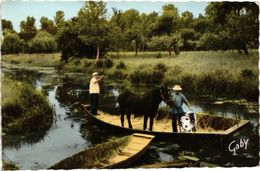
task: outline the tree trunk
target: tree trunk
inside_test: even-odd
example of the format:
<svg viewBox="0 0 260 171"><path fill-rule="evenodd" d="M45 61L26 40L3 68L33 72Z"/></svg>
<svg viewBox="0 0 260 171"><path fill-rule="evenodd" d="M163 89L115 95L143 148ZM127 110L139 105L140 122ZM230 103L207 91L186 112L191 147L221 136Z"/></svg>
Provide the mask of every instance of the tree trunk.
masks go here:
<svg viewBox="0 0 260 171"><path fill-rule="evenodd" d="M171 55L171 48L168 49L169 55L170 57Z"/></svg>
<svg viewBox="0 0 260 171"><path fill-rule="evenodd" d="M96 65L99 59L99 45L97 48L97 51L95 63Z"/></svg>

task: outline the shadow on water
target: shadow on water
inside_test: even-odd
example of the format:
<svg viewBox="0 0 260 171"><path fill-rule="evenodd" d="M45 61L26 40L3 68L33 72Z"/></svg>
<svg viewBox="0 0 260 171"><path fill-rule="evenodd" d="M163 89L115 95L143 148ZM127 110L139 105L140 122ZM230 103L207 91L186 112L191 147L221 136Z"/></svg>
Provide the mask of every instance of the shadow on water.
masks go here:
<svg viewBox="0 0 260 171"><path fill-rule="evenodd" d="M121 137L121 134L114 134L100 127L87 119L85 113L79 104L89 102L88 85L90 78L82 74L75 74L69 73L59 74L54 71L47 73L35 71L28 71L24 69L7 68L3 70L4 76L12 77L19 80L24 80L32 84L47 96L56 113L55 117L55 121L50 129L46 132L27 140L13 138L9 143L3 143L3 158L11 160L23 169L43 169L48 167L58 161L86 148L106 141L114 137ZM214 163L223 167L238 166L253 166L258 164L259 158L258 152L259 150L259 134L258 130L259 126L258 122L259 118L258 114L249 114L244 106L231 104L214 104L208 99L186 95L190 102L195 112L205 112L211 114L242 119L247 119L252 122L251 126L232 137L228 143L234 142L239 142L241 138L249 139L248 147L239 149L235 156L228 148L229 143L220 148L210 144L203 145L203 148L198 148L191 145L186 145L173 142L168 142L157 140L152 143L150 148L146 154L135 165L137 167L144 164L151 164L156 162L171 161L175 160L181 154L196 156L206 161ZM101 105L116 107L116 100L119 94L125 90L129 89L129 86L109 80L102 81L101 97L100 99ZM155 87L137 86L130 86L131 91L141 94L152 89ZM161 104L160 107L165 107L165 104ZM183 110L188 110L185 106ZM118 111L115 107L114 111Z"/></svg>

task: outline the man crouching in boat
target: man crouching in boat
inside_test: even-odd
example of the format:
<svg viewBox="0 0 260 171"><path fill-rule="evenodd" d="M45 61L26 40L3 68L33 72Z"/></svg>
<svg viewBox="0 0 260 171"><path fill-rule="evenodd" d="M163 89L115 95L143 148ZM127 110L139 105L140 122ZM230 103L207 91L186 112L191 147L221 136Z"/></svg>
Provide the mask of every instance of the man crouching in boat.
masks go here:
<svg viewBox="0 0 260 171"><path fill-rule="evenodd" d="M98 76L100 75L96 72L95 71L92 75L92 77L90 81L89 87L90 101L91 108L91 112L93 115L97 115L97 111L99 104L99 97L100 91L99 82L102 80L103 76L104 75Z"/></svg>
<svg viewBox="0 0 260 171"><path fill-rule="evenodd" d="M188 101L184 95L181 92L182 89L180 85L175 85L173 88L174 91L172 101L172 108L171 112L172 116L172 128L173 132L177 132L177 119L179 125L181 124L180 121L181 118L184 114L184 112L182 108L183 103L185 103L191 111L190 105Z"/></svg>

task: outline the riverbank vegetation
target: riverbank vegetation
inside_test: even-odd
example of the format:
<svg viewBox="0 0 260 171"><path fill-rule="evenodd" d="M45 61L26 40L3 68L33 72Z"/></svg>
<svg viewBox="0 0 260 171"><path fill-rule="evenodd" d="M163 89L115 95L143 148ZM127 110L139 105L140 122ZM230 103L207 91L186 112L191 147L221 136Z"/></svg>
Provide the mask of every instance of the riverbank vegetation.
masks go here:
<svg viewBox="0 0 260 171"><path fill-rule="evenodd" d="M135 52L111 52L108 59L101 59L99 64L95 64L95 60L84 58L80 59L74 58L70 59L67 63L57 62L59 54L45 54L43 58L36 55L32 55L28 59L27 55L13 55L3 56L3 61L8 62L15 61L20 64L39 65L43 65L44 59L49 66L54 66L61 72L82 72L88 74L90 74L99 68L100 73L102 71L108 79L119 80L133 84L142 84L153 85L166 84L170 86L177 84L181 84L185 92L202 95L210 95L218 97L246 98L252 100L258 100L258 50L249 50L250 54L247 55L231 51L217 51L199 51L183 52L178 55L170 57L167 52L160 52L160 57L158 57L159 52L144 52L135 57ZM27 59L33 61L28 64Z"/></svg>
<svg viewBox="0 0 260 171"><path fill-rule="evenodd" d="M37 133L38 131L42 131L48 129L52 125L53 121L53 110L50 106L46 98L40 92L36 91L32 85L22 82L13 80L9 78L4 77L2 80L2 132L7 135L12 134L23 134L23 136L29 136L33 133Z"/></svg>

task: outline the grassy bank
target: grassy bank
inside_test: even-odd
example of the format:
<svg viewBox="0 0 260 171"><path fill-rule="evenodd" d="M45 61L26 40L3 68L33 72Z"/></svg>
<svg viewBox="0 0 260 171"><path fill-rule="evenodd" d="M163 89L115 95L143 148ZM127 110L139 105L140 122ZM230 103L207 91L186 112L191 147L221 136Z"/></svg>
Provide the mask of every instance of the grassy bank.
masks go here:
<svg viewBox="0 0 260 171"><path fill-rule="evenodd" d="M29 135L33 133L37 133L38 131L42 131L50 127L52 123L53 119L53 110L50 106L46 98L39 92L34 89L34 87L26 83L21 82L10 79L4 77L2 80L2 123L3 133L8 134L18 134Z"/></svg>
<svg viewBox="0 0 260 171"><path fill-rule="evenodd" d="M216 52L208 51L182 52L177 56L174 55L169 57L167 52L140 52L136 57L134 52L130 52L110 53L109 56L111 60L103 61L103 65L107 66L104 71L107 78L118 80L122 80L134 84L154 84L158 85L164 83L171 86L175 84L181 84L186 92L208 95L213 95L219 97L223 97L246 98L256 100L258 99L258 50L251 50L249 55L246 55L235 52L229 51L224 52L220 51ZM82 72L90 75L93 71L97 70L93 60L89 59L72 59L66 64L59 64L55 66L60 70L65 71ZM55 59L50 59L50 61L57 61L57 53ZM5 62L8 57L4 55L3 59ZM11 61L13 57L9 57L8 61ZM103 69L102 64L100 66L101 70ZM30 60L34 61L37 59L32 59ZM52 58L50 54L49 58Z"/></svg>
<svg viewBox="0 0 260 171"><path fill-rule="evenodd" d="M46 66L53 67L57 66L60 62L60 53L53 53L49 54L48 53L44 54L29 54L7 55L3 55L2 57L2 61L9 63L15 64L37 66L41 66L45 67Z"/></svg>

